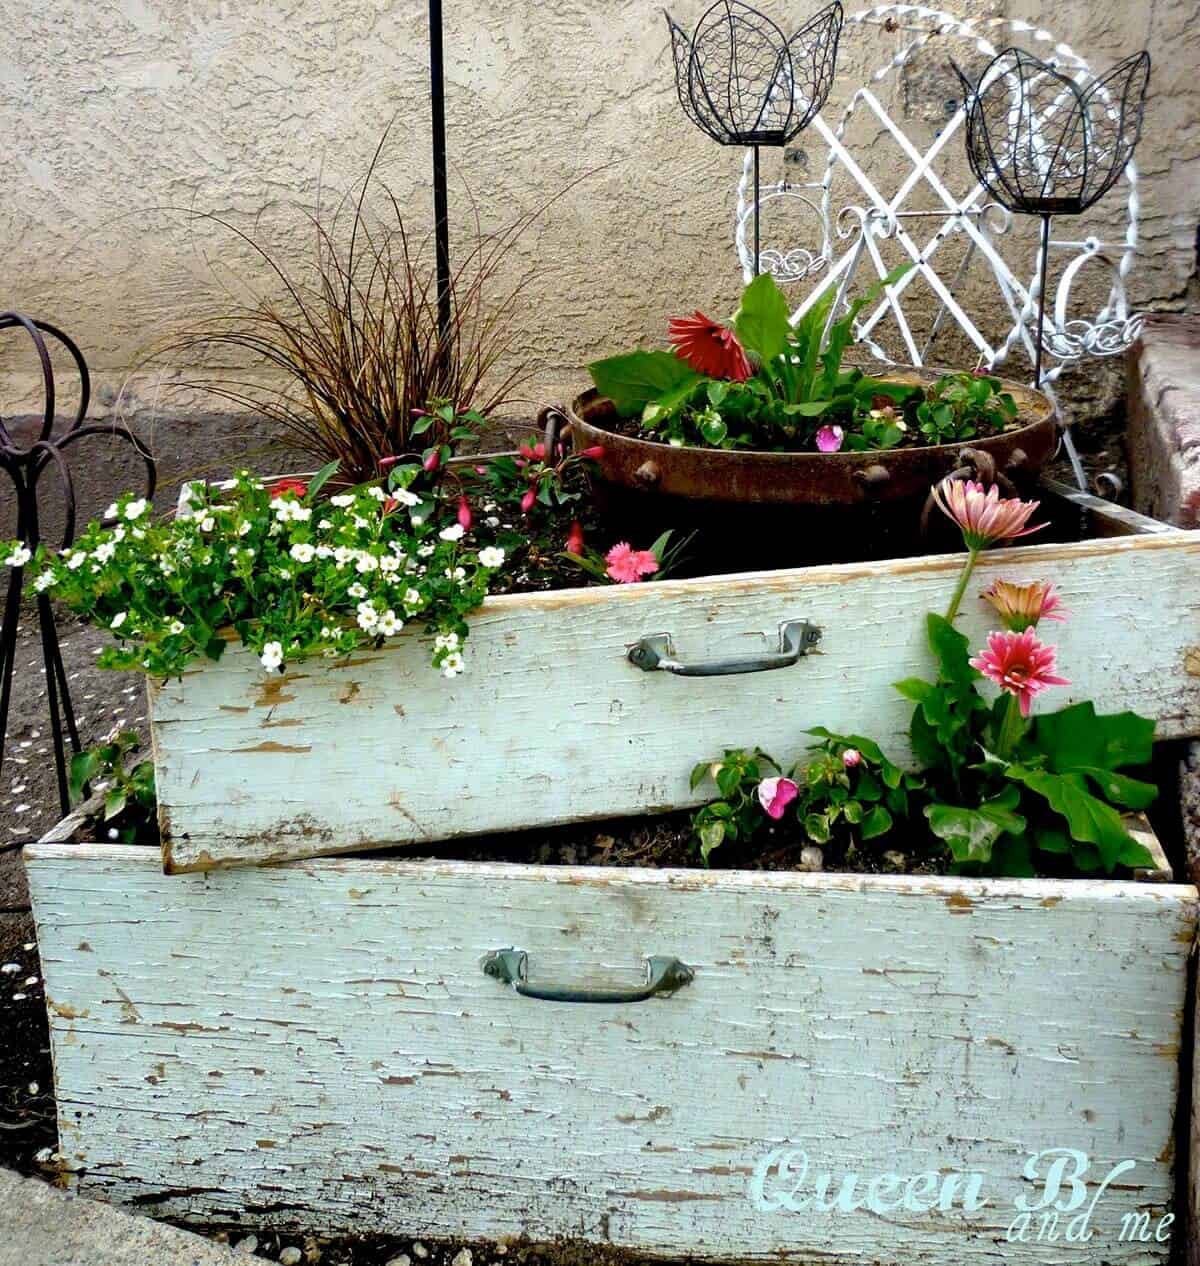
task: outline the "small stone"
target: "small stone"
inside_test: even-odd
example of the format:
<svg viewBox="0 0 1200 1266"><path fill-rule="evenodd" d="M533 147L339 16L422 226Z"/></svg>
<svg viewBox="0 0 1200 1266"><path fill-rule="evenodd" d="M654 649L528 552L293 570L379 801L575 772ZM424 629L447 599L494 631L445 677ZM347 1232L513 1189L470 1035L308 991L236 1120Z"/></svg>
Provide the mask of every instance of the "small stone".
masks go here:
<svg viewBox="0 0 1200 1266"><path fill-rule="evenodd" d="M49 1147L44 1147L36 1153L34 1159L37 1164L42 1165L46 1165L50 1163L53 1155L53 1150Z"/></svg>
<svg viewBox="0 0 1200 1266"><path fill-rule="evenodd" d="M907 856L898 850L886 850L881 857L885 871L896 873L903 873L907 870L908 864Z"/></svg>
<svg viewBox="0 0 1200 1266"><path fill-rule="evenodd" d="M824 855L820 847L809 845L801 849L799 870L811 872L818 872L823 870Z"/></svg>
<svg viewBox="0 0 1200 1266"><path fill-rule="evenodd" d="M256 1252L258 1245L258 1241L256 1236L251 1234L236 1242L233 1247L235 1252L249 1256Z"/></svg>
<svg viewBox="0 0 1200 1266"><path fill-rule="evenodd" d="M424 1244L418 1241L413 1244L413 1252L418 1259L423 1259L428 1257L429 1251Z"/></svg>
<svg viewBox="0 0 1200 1266"><path fill-rule="evenodd" d="M302 1258L302 1252L297 1246L289 1246L282 1249L279 1255L279 1260L282 1266L298 1266Z"/></svg>
<svg viewBox="0 0 1200 1266"><path fill-rule="evenodd" d="M411 1259L408 1254L401 1254L387 1261L386 1266L411 1266Z"/></svg>
<svg viewBox="0 0 1200 1266"><path fill-rule="evenodd" d="M462 1248L454 1257L451 1262L451 1266L473 1266L473 1254L469 1248Z"/></svg>
<svg viewBox="0 0 1200 1266"><path fill-rule="evenodd" d="M14 975L18 973L22 970L21 965L17 963L9 962L0 966L0 973L7 975Z"/></svg>

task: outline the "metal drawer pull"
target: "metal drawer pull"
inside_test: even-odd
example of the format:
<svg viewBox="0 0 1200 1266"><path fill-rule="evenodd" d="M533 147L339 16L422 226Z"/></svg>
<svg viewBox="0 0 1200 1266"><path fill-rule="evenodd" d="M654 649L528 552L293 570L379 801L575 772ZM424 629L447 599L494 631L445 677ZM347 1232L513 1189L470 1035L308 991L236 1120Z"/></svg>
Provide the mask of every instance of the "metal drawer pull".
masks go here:
<svg viewBox="0 0 1200 1266"><path fill-rule="evenodd" d="M822 640L822 629L803 620L782 622L779 629L779 651L752 658L736 658L689 665L675 659L671 635L667 633L644 637L628 652L630 663L645 671L665 671L682 676L702 677L750 673L790 667Z"/></svg>
<svg viewBox="0 0 1200 1266"><path fill-rule="evenodd" d="M643 1002L657 995L668 995L694 980L694 971L675 957L653 956L644 960L647 971L647 983L643 988L585 990L532 986L526 981L528 958L526 952L510 948L489 953L483 961L484 973L512 986L517 993L525 997L542 1000L573 1003L610 1004Z"/></svg>

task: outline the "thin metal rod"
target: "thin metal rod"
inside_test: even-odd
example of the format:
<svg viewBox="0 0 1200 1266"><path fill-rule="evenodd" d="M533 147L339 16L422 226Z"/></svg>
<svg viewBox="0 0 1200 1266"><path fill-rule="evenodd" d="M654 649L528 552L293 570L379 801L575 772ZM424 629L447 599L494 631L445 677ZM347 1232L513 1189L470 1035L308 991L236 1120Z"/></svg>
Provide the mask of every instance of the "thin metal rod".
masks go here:
<svg viewBox="0 0 1200 1266"><path fill-rule="evenodd" d="M445 116L445 90L442 7L441 0L429 0L432 138L439 343L444 357L450 344L451 324L451 282L448 213L447 159Z"/></svg>
<svg viewBox="0 0 1200 1266"><path fill-rule="evenodd" d="M1043 343L1046 305L1046 288L1048 276L1048 254L1050 239L1051 215L1043 215L1038 286L1038 299L1039 303L1035 359L1035 388L1040 389L1042 381L1043 355Z"/></svg>
<svg viewBox="0 0 1200 1266"><path fill-rule="evenodd" d="M754 161L754 251L753 270L754 276L758 276L760 272L760 153L758 144L753 146Z"/></svg>

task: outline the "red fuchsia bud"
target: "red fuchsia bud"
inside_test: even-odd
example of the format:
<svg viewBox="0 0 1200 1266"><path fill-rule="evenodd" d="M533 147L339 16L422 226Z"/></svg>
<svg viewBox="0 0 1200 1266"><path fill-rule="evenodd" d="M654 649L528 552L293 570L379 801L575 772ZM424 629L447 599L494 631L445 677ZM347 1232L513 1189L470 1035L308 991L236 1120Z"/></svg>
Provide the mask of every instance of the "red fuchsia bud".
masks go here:
<svg viewBox="0 0 1200 1266"><path fill-rule="evenodd" d="M580 456L587 459L598 460L604 456L605 448L601 445L593 445L581 451Z"/></svg>
<svg viewBox="0 0 1200 1266"><path fill-rule="evenodd" d="M523 496L520 504L522 512L528 514L532 509L536 500L536 491L531 487Z"/></svg>
<svg viewBox="0 0 1200 1266"><path fill-rule="evenodd" d="M457 520L465 531L469 531L472 525L472 514L467 497L461 497L458 505Z"/></svg>
<svg viewBox="0 0 1200 1266"><path fill-rule="evenodd" d="M584 535L581 523L577 520L572 522L566 544L566 552L576 556L582 556L584 551Z"/></svg>
<svg viewBox="0 0 1200 1266"><path fill-rule="evenodd" d="M520 469L524 469L528 464L526 460L522 458L515 458L514 461L515 466Z"/></svg>
<svg viewBox="0 0 1200 1266"><path fill-rule="evenodd" d="M845 768L850 769L854 768L860 765L862 761L862 755L857 749L849 748L842 753L842 758Z"/></svg>
<svg viewBox="0 0 1200 1266"><path fill-rule="evenodd" d="M426 410L419 408L413 408L411 411L411 417L418 418L428 416L428 414Z"/></svg>
<svg viewBox="0 0 1200 1266"><path fill-rule="evenodd" d="M435 448L430 450L422 463L424 471L428 473L432 473L438 469L440 465L440 455L439 450Z"/></svg>
<svg viewBox="0 0 1200 1266"><path fill-rule="evenodd" d="M534 458L534 450L528 442L522 442L519 446L519 451L522 457L528 460Z"/></svg>
<svg viewBox="0 0 1200 1266"><path fill-rule="evenodd" d="M533 456L538 460L544 460L546 455L546 447L544 442L538 442L533 449Z"/></svg>
<svg viewBox="0 0 1200 1266"><path fill-rule="evenodd" d="M476 474L483 476L487 475L489 473L487 467L482 465L477 465L474 469Z"/></svg>
<svg viewBox="0 0 1200 1266"><path fill-rule="evenodd" d="M401 460L398 456L389 456L380 459L378 465L381 472L387 472Z"/></svg>

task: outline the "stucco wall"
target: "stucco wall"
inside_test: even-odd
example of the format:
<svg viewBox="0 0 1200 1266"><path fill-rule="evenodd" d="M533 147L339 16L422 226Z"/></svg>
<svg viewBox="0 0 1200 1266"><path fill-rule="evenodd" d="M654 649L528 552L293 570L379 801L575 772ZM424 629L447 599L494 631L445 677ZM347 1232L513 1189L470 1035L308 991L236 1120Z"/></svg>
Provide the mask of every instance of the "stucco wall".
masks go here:
<svg viewBox="0 0 1200 1266"><path fill-rule="evenodd" d="M5 250L3 303L60 322L78 339L92 363L101 404L112 404L144 346L218 302L223 287L266 286L264 273L230 232L192 213L214 212L300 261L313 245L301 215L345 189L363 172L386 122L396 119L380 172L420 233L429 228L426 5L412 0L8 0L0 33L0 202ZM522 240L507 275L532 272L517 320L519 349L532 362L531 404L581 383L581 366L591 357L660 335L666 313L698 307L723 315L735 304L740 279L730 244L733 198L742 153L714 145L684 119L676 100L666 29L657 6L644 0L447 0L446 13L453 218L460 233L471 224L470 192L485 228L498 228L567 188ZM1101 67L1145 44L1155 57L1146 135L1140 151L1144 255L1132 286L1136 303L1181 307L1195 271L1200 178L1200 6L1180 0L1098 5L1091 0L1063 0L1054 6L960 0L956 12L1053 22L1055 32ZM934 43L908 71L887 77L879 94L927 142L944 122L956 90L946 55L970 56L965 46ZM877 26L848 29L833 104L838 104L912 36ZM881 129L862 118L850 137L886 181L900 166ZM5 346L0 410L21 405L32 367ZM788 173L813 179L824 167L824 147L809 134L787 158ZM1120 234L1124 188L1103 205L1095 226ZM962 291L985 315L996 307L995 289L975 278ZM786 28L814 5L765 4ZM132 391L143 404L166 404L154 382L138 381ZM677 0L677 16L690 26L705 5ZM816 227L796 221L792 229L815 245ZM765 165L772 179L784 169L776 152Z"/></svg>

